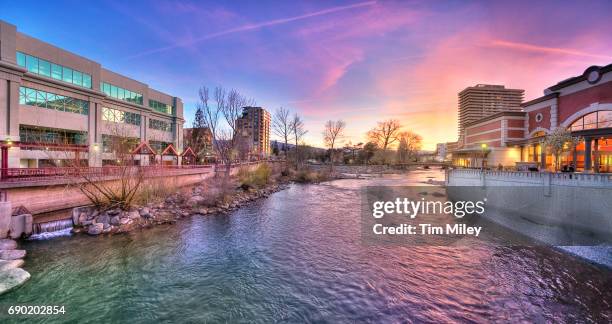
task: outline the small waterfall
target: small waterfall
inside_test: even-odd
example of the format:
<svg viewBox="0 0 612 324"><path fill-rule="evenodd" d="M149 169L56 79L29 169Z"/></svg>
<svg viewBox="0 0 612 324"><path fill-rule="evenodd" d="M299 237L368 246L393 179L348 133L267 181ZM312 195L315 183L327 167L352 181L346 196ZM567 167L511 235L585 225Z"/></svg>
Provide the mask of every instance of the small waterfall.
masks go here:
<svg viewBox="0 0 612 324"><path fill-rule="evenodd" d="M33 224L33 231L30 237L31 240L49 239L54 237L70 235L73 227L73 222L71 217L67 219L58 220L47 222L37 223Z"/></svg>

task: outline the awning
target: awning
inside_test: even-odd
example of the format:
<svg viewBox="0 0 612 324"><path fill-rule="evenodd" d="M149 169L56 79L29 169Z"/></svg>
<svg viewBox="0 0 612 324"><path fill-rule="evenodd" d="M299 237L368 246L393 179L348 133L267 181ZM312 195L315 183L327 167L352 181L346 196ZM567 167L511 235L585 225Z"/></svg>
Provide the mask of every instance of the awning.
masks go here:
<svg viewBox="0 0 612 324"><path fill-rule="evenodd" d="M133 150L131 154L138 155L142 154L143 155L156 155L155 151L150 147L148 143L144 142L142 142Z"/></svg>
<svg viewBox="0 0 612 324"><path fill-rule="evenodd" d="M175 149L172 144L170 144L162 151L161 155L168 155L179 156L178 152Z"/></svg>
<svg viewBox="0 0 612 324"><path fill-rule="evenodd" d="M183 157L189 156L196 157L196 155L191 148L192 147L188 147L188 148L184 150L184 152L180 155Z"/></svg>

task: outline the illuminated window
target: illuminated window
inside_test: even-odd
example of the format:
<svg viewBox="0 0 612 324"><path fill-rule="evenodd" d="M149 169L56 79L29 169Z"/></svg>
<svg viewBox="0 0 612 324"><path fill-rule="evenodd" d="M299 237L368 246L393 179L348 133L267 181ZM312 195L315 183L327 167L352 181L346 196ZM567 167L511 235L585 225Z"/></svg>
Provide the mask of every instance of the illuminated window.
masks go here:
<svg viewBox="0 0 612 324"><path fill-rule="evenodd" d="M584 116L578 119L571 124L568 128L572 131L584 130L600 128L608 128L612 127L612 111L595 111Z"/></svg>

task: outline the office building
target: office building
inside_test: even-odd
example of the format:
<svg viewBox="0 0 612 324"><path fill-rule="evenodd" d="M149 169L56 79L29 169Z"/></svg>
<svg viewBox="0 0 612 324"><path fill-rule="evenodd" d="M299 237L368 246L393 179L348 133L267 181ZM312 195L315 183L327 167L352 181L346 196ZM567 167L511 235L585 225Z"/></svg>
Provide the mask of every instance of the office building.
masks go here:
<svg viewBox="0 0 612 324"><path fill-rule="evenodd" d="M0 143L2 147L2 168L58 166L70 164L75 161L84 166L100 166L112 164L117 160L111 144L116 137L129 138L135 146L143 143L154 150L156 154L134 155L134 163L144 165L155 163L181 163L177 152L182 146L183 105L180 98L157 91L145 84L104 68L98 63L19 32L15 26L0 20Z"/></svg>

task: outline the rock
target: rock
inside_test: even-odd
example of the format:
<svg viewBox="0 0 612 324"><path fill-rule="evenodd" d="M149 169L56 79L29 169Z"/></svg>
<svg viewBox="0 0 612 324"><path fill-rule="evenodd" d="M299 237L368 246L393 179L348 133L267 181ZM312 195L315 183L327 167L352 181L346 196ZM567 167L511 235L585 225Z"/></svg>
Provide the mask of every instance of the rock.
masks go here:
<svg viewBox="0 0 612 324"><path fill-rule="evenodd" d="M129 214L127 215L129 219L135 220L140 218L140 215L138 211L132 211L127 213Z"/></svg>
<svg viewBox="0 0 612 324"><path fill-rule="evenodd" d="M84 212L81 212L78 217L77 222L76 220L75 224L79 225L86 221L88 216L88 214Z"/></svg>
<svg viewBox="0 0 612 324"><path fill-rule="evenodd" d="M113 216L118 215L121 211L122 210L116 208L114 209L108 210L107 213L108 215Z"/></svg>
<svg viewBox="0 0 612 324"><path fill-rule="evenodd" d="M0 250L12 250L17 248L17 244L16 241L9 239L0 239Z"/></svg>
<svg viewBox="0 0 612 324"><path fill-rule="evenodd" d="M95 219L98 214L99 214L98 210L94 210L91 214L89 214L87 219L90 220Z"/></svg>
<svg viewBox="0 0 612 324"><path fill-rule="evenodd" d="M22 259L18 259L16 260L0 260L0 272L8 270L15 268L18 268L23 266L24 262Z"/></svg>
<svg viewBox="0 0 612 324"><path fill-rule="evenodd" d="M120 223L120 217L118 216L115 216L111 217L109 224L110 223L112 225L119 225Z"/></svg>
<svg viewBox="0 0 612 324"><path fill-rule="evenodd" d="M30 274L26 271L20 268L14 268L4 271L0 271L0 295L5 293L21 285L30 278Z"/></svg>
<svg viewBox="0 0 612 324"><path fill-rule="evenodd" d="M26 251L24 250L0 250L0 259L6 260L10 260L23 259L26 255Z"/></svg>
<svg viewBox="0 0 612 324"><path fill-rule="evenodd" d="M81 225L85 226L93 224L93 220L86 220L82 222Z"/></svg>
<svg viewBox="0 0 612 324"><path fill-rule="evenodd" d="M140 216L143 217L148 218L146 217L150 216L150 209L146 207L142 208L139 211Z"/></svg>
<svg viewBox="0 0 612 324"><path fill-rule="evenodd" d="M190 197L188 201L187 200L187 205L189 206L193 206L201 204L205 199L204 197L197 195L193 195L195 196Z"/></svg>
<svg viewBox="0 0 612 324"><path fill-rule="evenodd" d="M129 218L121 218L120 220L120 224L123 225L129 224L133 221Z"/></svg>
<svg viewBox="0 0 612 324"><path fill-rule="evenodd" d="M108 225L110 221L110 216L108 214L104 213L100 215L96 218L96 223L101 223L107 225Z"/></svg>
<svg viewBox="0 0 612 324"><path fill-rule="evenodd" d="M101 223L95 223L91 225L90 225L87 232L90 235L98 235L102 233L104 229L104 225Z"/></svg>

